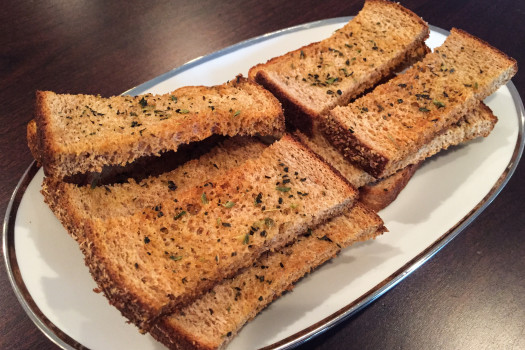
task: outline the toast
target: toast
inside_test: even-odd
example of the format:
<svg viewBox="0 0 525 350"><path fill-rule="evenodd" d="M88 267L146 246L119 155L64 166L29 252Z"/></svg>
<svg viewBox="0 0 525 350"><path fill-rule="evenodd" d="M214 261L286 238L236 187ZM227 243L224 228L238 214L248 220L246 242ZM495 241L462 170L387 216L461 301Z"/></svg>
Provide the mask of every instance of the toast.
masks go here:
<svg viewBox="0 0 525 350"><path fill-rule="evenodd" d="M253 318L263 309L284 292L292 289L295 282L315 268L336 255L341 249L361 240L371 239L385 231L382 220L372 211L358 202L352 209L321 226L312 230L309 234L299 237L296 242L277 251L263 254L257 262L231 279L225 280L193 303L170 315L160 319L150 331L151 335L171 349L223 349L239 331L244 324Z"/></svg>
<svg viewBox="0 0 525 350"><path fill-rule="evenodd" d="M76 225L84 230L79 242L87 264L95 280L110 302L141 329L147 330L157 318L189 303L221 280L232 276L239 270L251 265L264 251L278 249L308 229L324 222L352 206L358 192L327 165L291 136L285 135L282 139L269 146L255 159L251 159L239 166L198 186L194 186L165 201L136 213L132 216L101 218L91 217ZM164 191L170 192L168 184Z"/></svg>
<svg viewBox="0 0 525 350"><path fill-rule="evenodd" d="M105 165L124 165L144 156L158 155L169 150L176 151L181 145L203 140L215 134L231 136L238 135L281 135L284 131L284 118L281 106L275 97L258 85L238 75L236 79L222 85L210 87L198 86L184 87L164 95L120 96L104 98L98 96L58 94L41 91L37 92L36 105L36 146L30 138L30 147L42 164L46 175L59 178L79 173L100 172Z"/></svg>
<svg viewBox="0 0 525 350"><path fill-rule="evenodd" d="M240 274L245 277L237 276L222 283L204 296L181 311L158 322L151 331L154 336L170 347L168 340L177 342L179 348L183 342L179 335L189 333L186 325L191 317L180 319L180 314L192 310L204 309L207 315L199 321L206 323L213 315L208 311L213 308L215 317L224 317L231 331L238 331L242 325L283 292L290 289L294 281L334 255L342 248L358 240L370 239L386 230L377 214L357 203L353 208L314 230L308 242L303 242L307 237L302 238L291 246L284 248L278 252L264 254L257 263ZM207 179L212 179L252 158L257 158L268 146L253 138L237 137L225 141L200 158L192 160L171 172L157 177L146 179L139 183L132 182L92 188L88 186L78 186L52 178L45 178L42 191L46 202L68 230L77 240L83 241L82 232L76 224L88 217L106 218L119 216L128 216L173 196ZM227 318L224 314L224 310L204 300L210 299L210 295L221 295L233 281L243 284L249 282L244 288L244 293L231 308ZM276 282L264 289L265 297L263 301L257 299L248 288L260 289L260 279L256 281L250 276L253 271L259 270L261 266L269 268L258 275L266 276L267 284L270 280L269 276L278 273L276 277L271 279ZM228 337L217 337L214 341L222 346L231 339L233 333ZM276 255L281 257L279 264L285 264L276 271L275 263ZM301 258L302 264L289 263ZM223 303L228 302L224 297L220 297ZM171 187L171 191L166 192L165 187ZM206 327L206 332L210 332L211 328ZM232 308L237 308L238 312L233 312ZM294 251L296 258L291 257ZM199 329L196 323L194 330ZM168 334L162 338L161 334Z"/></svg>
<svg viewBox="0 0 525 350"><path fill-rule="evenodd" d="M452 125L443 132L435 135L433 139L421 148L415 156L414 163L390 175L380 179L376 179L356 165L348 161L338 150L333 147L322 133L316 130L312 137L308 137L300 132L296 132L296 136L314 152L340 172L351 184L360 189L360 201L366 204L371 208L378 211L384 208L392 202L406 185L418 167L417 160L426 158L452 146L460 144L476 138L488 136L498 121L489 107L482 102L474 110L470 111L458 122Z"/></svg>
<svg viewBox="0 0 525 350"><path fill-rule="evenodd" d="M410 165L383 179L368 184L360 188L360 192L359 201L371 209L377 212L385 208L392 203L406 186L417 170L421 163Z"/></svg>
<svg viewBox="0 0 525 350"><path fill-rule="evenodd" d="M233 168L239 166L249 159L259 157L267 145L252 137L234 137L219 144L199 158L191 160L171 171L154 177L149 177L139 182L130 179L129 182L94 187L90 185L84 186L68 183L52 177L45 177L41 189L45 202L75 240L82 241L84 234L84 230L82 224L86 218L94 218L107 219L111 217L130 216L144 209L153 207L159 203L176 197L178 193L222 175Z"/></svg>
<svg viewBox="0 0 525 350"><path fill-rule="evenodd" d="M286 113L287 121L309 135L318 117L338 105L344 105L384 79L425 55L429 51L424 42L429 34L428 25L419 17L409 10L396 3L380 0L368 0L361 11L348 23L328 38L272 59L265 63L254 66L250 70L248 76L256 81L272 92L282 103Z"/></svg>
<svg viewBox="0 0 525 350"><path fill-rule="evenodd" d="M370 93L356 100L347 106L335 108L328 113L322 124L323 130L332 144L349 160L355 163L376 178L385 177L411 164L417 163L430 154L421 151L433 137L461 119L468 111L476 108L482 100L508 81L517 71L516 61L479 39L457 29L453 29L443 44L432 53L426 55L423 60L384 84L378 86Z"/></svg>

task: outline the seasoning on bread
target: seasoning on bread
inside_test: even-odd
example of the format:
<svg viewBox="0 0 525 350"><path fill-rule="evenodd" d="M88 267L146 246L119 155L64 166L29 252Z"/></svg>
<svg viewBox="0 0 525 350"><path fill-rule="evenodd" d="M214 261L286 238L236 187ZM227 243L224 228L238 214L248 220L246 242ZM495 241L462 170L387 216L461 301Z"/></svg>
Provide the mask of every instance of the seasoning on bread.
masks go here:
<svg viewBox="0 0 525 350"><path fill-rule="evenodd" d="M198 186L189 189L132 216L88 219L83 223L84 235L79 243L94 279L111 303L140 328L147 329L155 319L190 302L224 278L231 277L239 270L250 265L265 251L280 248L311 227L318 225L351 207L357 196L357 191L328 166L292 137L286 136L265 149L257 159L249 160L239 167Z"/></svg>
<svg viewBox="0 0 525 350"><path fill-rule="evenodd" d="M382 80L426 54L428 49L423 41L430 35L428 25L419 17L409 10L394 2L379 0L367 0L363 8L351 21L328 38L272 59L249 70L249 76L272 92L282 103L286 113L287 120L307 134L311 132L313 122L321 115L338 105L344 105Z"/></svg>
<svg viewBox="0 0 525 350"><path fill-rule="evenodd" d="M259 157L267 145L251 137L234 137L219 144L200 157L189 161L169 172L156 176L150 176L137 183L132 179L124 183L99 186L94 187L90 185L80 186L50 177L44 177L41 192L46 203L74 239L82 242L84 235L84 229L83 224L86 218L95 218L106 219L111 217L130 216L144 209L154 207L157 203L173 199L178 193L217 177L242 164L248 159Z"/></svg>
<svg viewBox="0 0 525 350"><path fill-rule="evenodd" d="M36 117L37 144L32 147L33 153L37 154L47 176L60 178L79 173L100 172L105 165L125 165L143 156L156 155L169 150L175 151L182 145L195 141L201 141L215 134L232 136L237 135L281 135L284 131L284 118L281 106L275 97L258 85L238 75L236 79L222 85L210 87L198 86L184 87L164 95L120 96L104 98L98 96L58 94L41 91L37 92Z"/></svg>
<svg viewBox="0 0 525 350"><path fill-rule="evenodd" d="M301 237L299 241L274 253L265 253L256 263L233 278L225 280L204 296L180 311L159 321L150 332L169 347L175 338L180 348L184 334L200 344L216 342L212 346L225 346L242 325L257 314L264 307L283 292L293 287L292 283L318 265L334 256L341 248L349 245L358 240L370 239L385 231L382 220L374 213L360 204L356 206L312 231L311 235ZM253 138L243 137L236 137L223 142L199 158L188 162L173 171L159 176L146 179L138 183L134 182L97 187L75 185L52 178L45 178L42 191L46 202L70 233L79 241L83 241L83 230L79 223L87 217L107 218L132 215L144 208L153 206L160 201L164 201L191 187L203 182L207 182L250 159L258 157L268 146ZM207 327L199 330L199 325L215 318L222 318L222 323L215 328ZM242 296L235 288L235 296L224 294L232 283L243 284ZM236 305L230 305L226 316L220 305L230 302L233 297ZM222 333L225 327L229 327L230 336L224 337ZM259 279L252 278L254 272L258 273ZM261 284L261 278L265 278L266 285ZM199 321L194 319L200 314ZM189 317L180 317L184 313ZM262 295L255 295L257 290ZM208 309L215 310L211 314ZM199 339L198 333L203 334ZM264 295L263 300L258 299Z"/></svg>
<svg viewBox="0 0 525 350"><path fill-rule="evenodd" d="M461 119L467 112L477 107L482 99L488 96L508 81L517 71L516 61L479 39L457 29L453 29L443 44L432 53L425 56L423 60L384 84L378 86L370 93L343 107L337 107L330 111L322 126L331 143L349 160L355 163L376 178L385 177L406 166L421 161L428 154L422 154L421 150L433 137Z"/></svg>
<svg viewBox="0 0 525 350"><path fill-rule="evenodd" d="M194 302L170 315L160 319L150 331L155 338L171 349L195 349L208 350L223 349L234 337L245 323L252 319L264 308L283 293L294 288L294 283L310 271L336 255L341 249L349 246L358 241L371 239L385 231L382 220L371 210L358 202L354 207L323 225L312 230L306 235L300 236L295 243L276 251L263 254L257 262L234 277L223 281Z"/></svg>

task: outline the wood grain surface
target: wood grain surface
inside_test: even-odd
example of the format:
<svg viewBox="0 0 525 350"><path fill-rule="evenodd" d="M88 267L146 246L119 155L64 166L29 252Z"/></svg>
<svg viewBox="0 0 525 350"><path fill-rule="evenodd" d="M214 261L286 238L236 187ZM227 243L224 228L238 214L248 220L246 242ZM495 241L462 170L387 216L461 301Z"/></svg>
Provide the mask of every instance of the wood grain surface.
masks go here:
<svg viewBox="0 0 525 350"><path fill-rule="evenodd" d="M118 94L198 57L261 34L312 21L357 14L363 1L347 0L304 1L247 0L213 1L209 0L175 1L34 1L3 1L0 13L0 212L5 213L11 195L18 181L32 160L25 138L26 123L32 118L35 91L45 89L60 92L100 94L104 96ZM333 329L302 345L298 349L525 349L525 164L523 160L508 185L479 218L434 257L392 290L359 313ZM508 0L469 0L419 1L412 0L400 2L431 24L448 30L455 26L483 39L516 59L519 65L525 64L525 2ZM5 264L1 262L0 270L0 349L54 349L58 348L40 332L20 306L8 280ZM520 71L512 80L521 96L525 96L525 75Z"/></svg>

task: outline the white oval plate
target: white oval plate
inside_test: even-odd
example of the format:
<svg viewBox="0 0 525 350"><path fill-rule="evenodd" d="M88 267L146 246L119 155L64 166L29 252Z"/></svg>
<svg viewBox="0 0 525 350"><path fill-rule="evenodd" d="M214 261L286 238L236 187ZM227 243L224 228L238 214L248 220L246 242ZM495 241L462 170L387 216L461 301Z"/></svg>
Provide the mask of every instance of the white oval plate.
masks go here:
<svg viewBox="0 0 525 350"><path fill-rule="evenodd" d="M327 329L358 311L391 288L427 260L453 238L487 207L507 182L514 171L523 151L524 112L521 100L513 84L508 83L485 101L500 119L490 136L444 152L426 161L393 204L380 213L390 231L376 240L355 245L343 251L341 255L300 281L295 289L272 304L244 328L227 349L282 348L294 346ZM102 295L92 291L96 286L83 262L83 258L77 246L44 203L40 190L43 174L33 163L24 175L13 195L7 211L3 227L4 253L10 279L20 302L32 320L50 339L63 348L118 349L160 349L164 347L147 335L142 335L113 308ZM128 94L165 93L185 85L216 85L233 78L239 73L247 74L249 67L304 45L325 38L349 21L350 16L310 23L252 39L190 62L127 92ZM441 45L448 32L432 26L427 44L432 48Z"/></svg>

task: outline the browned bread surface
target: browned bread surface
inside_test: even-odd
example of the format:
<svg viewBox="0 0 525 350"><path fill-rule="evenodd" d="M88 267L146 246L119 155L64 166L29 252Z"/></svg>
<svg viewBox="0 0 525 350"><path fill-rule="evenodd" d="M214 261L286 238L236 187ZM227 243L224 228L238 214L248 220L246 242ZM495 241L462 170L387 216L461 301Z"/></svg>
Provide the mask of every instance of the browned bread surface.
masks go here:
<svg viewBox="0 0 525 350"><path fill-rule="evenodd" d="M93 188L86 186L81 187L51 178L44 179L43 193L46 201L68 230L79 231L79 227L74 225L89 216L104 218L130 215L143 208L153 206L160 201L177 196L178 191L182 191L206 179L211 179L219 175L251 158L257 158L267 146L252 138L237 137L226 141L198 159L191 161L169 173L156 177L146 179L138 184L134 182ZM349 211L317 228L314 232L314 237L323 239L310 240L293 245L296 258L290 259L291 248L286 248L275 254L264 254L255 267L248 269L252 272L268 265L274 255L279 254L281 262L304 261L301 265L286 263L286 270L279 266L279 270L263 274L267 282L278 272L279 276L270 288L260 289L260 283L245 287L242 299L238 297L238 308L228 313L230 319L223 321L234 327L239 328L273 299L290 287L292 282L299 278L313 268L334 255L340 247L349 245L359 239L369 239L384 231L382 221L371 211L358 204ZM166 325L151 331L161 338L160 331L169 332L170 338L180 337L184 330L178 329L169 322L159 322ZM209 295L187 307L192 311L198 306L205 307L203 300L210 299ZM266 296L262 302L254 297L254 292L249 289L259 290ZM221 309L214 305L209 305L210 308L221 314ZM224 290L224 286L214 288L212 294ZM282 271L287 271L295 266L291 273L283 275ZM235 277L234 281L243 281L242 277ZM215 299L224 300L220 293ZM208 322L206 316L201 322ZM222 337L221 341L232 339ZM190 321L184 321L181 327ZM205 308L206 314L210 310ZM245 314L238 314L244 310ZM209 337L208 341L215 340Z"/></svg>
<svg viewBox="0 0 525 350"><path fill-rule="evenodd" d="M287 116L295 126L308 133L315 118L336 106L345 104L408 62L419 58L428 51L423 41L428 37L429 31L427 24L415 14L396 3L379 0L370 0L365 2L363 9L350 22L323 41L311 44L253 67L248 75L270 90L283 104Z"/></svg>
<svg viewBox="0 0 525 350"><path fill-rule="evenodd" d="M479 137L487 137L493 129L498 119L493 114L489 107L482 102L476 109L466 114L462 119L434 138L429 144L425 145L414 158L423 159L435 154L452 146L458 145ZM387 177L368 184L360 188L360 193L359 200L370 208L377 211L382 210L394 201L410 180L423 161L409 165L393 174Z"/></svg>
<svg viewBox="0 0 525 350"><path fill-rule="evenodd" d="M210 87L200 86L184 87L164 95L120 96L105 98L99 96L59 94L41 91L37 92L36 117L37 142L31 148L39 153L46 175L60 178L77 173L98 172L106 165L125 165L142 156L157 155L168 150L177 150L180 146L191 142L203 140L214 134L231 136L238 135L280 135L284 130L284 118L281 106L276 98L257 84L239 76L235 79L222 85Z"/></svg>
<svg viewBox="0 0 525 350"><path fill-rule="evenodd" d="M159 203L132 216L84 220L85 234L80 244L93 277L113 305L138 326L145 329L158 317L190 302L224 278L232 276L240 269L249 266L263 251L280 248L310 227L315 226L337 215L352 205L358 192L292 137L286 136L269 147L259 157L205 183L177 194L173 199Z"/></svg>
<svg viewBox="0 0 525 350"><path fill-rule="evenodd" d="M225 280L193 303L169 316L163 318L151 329L151 334L170 349L222 349L228 344L246 322L253 318L264 308L284 292L293 288L293 283L315 268L334 256L343 248L361 240L370 239L384 232L383 222L373 211L358 203L351 209L321 226L312 230L310 234L301 237L293 244L273 253L266 253L254 264L231 279Z"/></svg>
<svg viewBox="0 0 525 350"><path fill-rule="evenodd" d="M137 183L131 179L126 183L95 187L89 186L79 186L49 177L44 178L41 192L45 201L70 234L76 240L82 240L84 233L82 224L86 218L93 217L104 219L115 217L132 215L141 210L153 207L159 203L175 198L178 193L222 174L252 158L257 158L267 146L255 138L247 137L234 137L218 145L197 159L192 160L169 172L158 176L147 178Z"/></svg>
<svg viewBox="0 0 525 350"><path fill-rule="evenodd" d="M415 156L435 135L455 123L482 100L508 81L517 71L516 61L484 42L460 30L453 29L444 44L405 72L384 84L378 86L370 93L356 100L348 106L334 108L323 123L324 130L330 140L347 158L360 166L375 177L384 177L410 164L417 163L420 159Z"/></svg>
<svg viewBox="0 0 525 350"><path fill-rule="evenodd" d="M255 138L247 137L235 137L221 143L197 159L191 160L171 171L158 176L146 178L138 183L132 180L126 183L95 187L89 186L79 186L48 177L44 179L42 193L47 204L51 206L74 207L76 211L83 211L87 216L105 219L111 217L131 215L142 209L151 207L163 201L176 197L179 192L212 179L240 165L249 159L259 157L267 146Z"/></svg>

